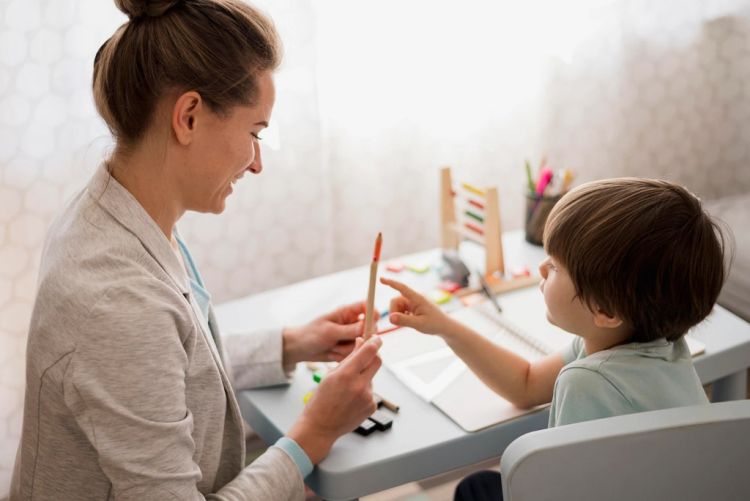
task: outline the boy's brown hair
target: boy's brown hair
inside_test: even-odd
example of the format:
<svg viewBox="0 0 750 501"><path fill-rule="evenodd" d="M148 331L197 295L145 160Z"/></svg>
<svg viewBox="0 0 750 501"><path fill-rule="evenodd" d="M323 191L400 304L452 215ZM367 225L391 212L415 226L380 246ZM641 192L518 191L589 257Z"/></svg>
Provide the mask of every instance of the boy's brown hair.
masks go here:
<svg viewBox="0 0 750 501"><path fill-rule="evenodd" d="M647 342L662 337L670 341L678 339L710 313L722 287L726 274L725 261L726 235L703 209L700 200L685 189L667 181L632 178L618 178L587 183L566 194L551 211L544 230L544 246L547 253L558 261L568 271L579 298L591 308L594 304L609 315L617 316L633 328L631 342Z"/></svg>

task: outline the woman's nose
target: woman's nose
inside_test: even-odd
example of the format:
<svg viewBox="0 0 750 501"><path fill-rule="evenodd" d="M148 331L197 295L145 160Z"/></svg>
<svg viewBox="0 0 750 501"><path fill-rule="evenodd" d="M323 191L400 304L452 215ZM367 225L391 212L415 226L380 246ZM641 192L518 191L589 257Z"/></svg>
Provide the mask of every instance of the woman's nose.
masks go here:
<svg viewBox="0 0 750 501"><path fill-rule="evenodd" d="M255 156L253 161L250 166L250 170L255 174L260 174L263 168L261 156L260 146L256 144L255 151Z"/></svg>

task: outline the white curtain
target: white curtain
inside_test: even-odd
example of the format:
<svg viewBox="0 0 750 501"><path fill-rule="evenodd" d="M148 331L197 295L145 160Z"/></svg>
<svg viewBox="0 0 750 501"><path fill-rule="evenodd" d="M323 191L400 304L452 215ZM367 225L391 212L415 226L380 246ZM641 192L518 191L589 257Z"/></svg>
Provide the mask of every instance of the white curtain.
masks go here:
<svg viewBox="0 0 750 501"><path fill-rule="evenodd" d="M499 185L504 230L520 227L524 158L536 163L546 154L553 167L575 168L578 181L621 174L665 177L680 181L705 198L750 191L750 20L747 1L665 0L478 1L392 0L265 0L258 4L272 15L286 44L285 62L277 77L277 104L264 147L265 171L258 177L244 177L222 216L188 215L181 224L215 299L222 301L367 262L375 232L383 230L385 258L438 245L437 174L439 166L451 165L457 177L482 185ZM7 491L22 419L25 344L42 241L49 222L74 192L80 189L112 145L90 99L90 76L94 52L125 18L108 0L0 0L0 497Z"/></svg>

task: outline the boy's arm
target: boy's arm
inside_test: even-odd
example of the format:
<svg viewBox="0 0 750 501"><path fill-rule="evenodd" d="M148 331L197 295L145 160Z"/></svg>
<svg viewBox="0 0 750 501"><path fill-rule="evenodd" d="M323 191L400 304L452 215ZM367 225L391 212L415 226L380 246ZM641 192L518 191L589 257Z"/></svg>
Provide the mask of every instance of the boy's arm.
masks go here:
<svg viewBox="0 0 750 501"><path fill-rule="evenodd" d="M503 348L447 315L438 307L426 298L402 283L383 277L381 282L395 289L402 294L391 301L390 310L390 321L395 325L410 327L424 333L440 335L455 352L487 386L517 406L524 408L528 408L551 401L555 380L565 363L561 354L553 354L532 363L510 351Z"/></svg>
<svg viewBox="0 0 750 501"><path fill-rule="evenodd" d="M454 351L486 385L518 407L527 408L546 403L551 401L556 378L566 363L560 353L552 354L531 363L518 355L498 345L464 325L447 316L444 330L438 333Z"/></svg>

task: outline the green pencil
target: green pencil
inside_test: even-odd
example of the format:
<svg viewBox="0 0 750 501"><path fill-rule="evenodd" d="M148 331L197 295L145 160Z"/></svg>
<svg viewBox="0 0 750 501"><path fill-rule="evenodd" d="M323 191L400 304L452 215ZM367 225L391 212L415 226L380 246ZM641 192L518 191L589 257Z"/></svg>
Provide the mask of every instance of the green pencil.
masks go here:
<svg viewBox="0 0 750 501"><path fill-rule="evenodd" d="M531 166L529 161L527 158L525 161L525 167L529 192L533 193L535 189L531 170Z"/></svg>

